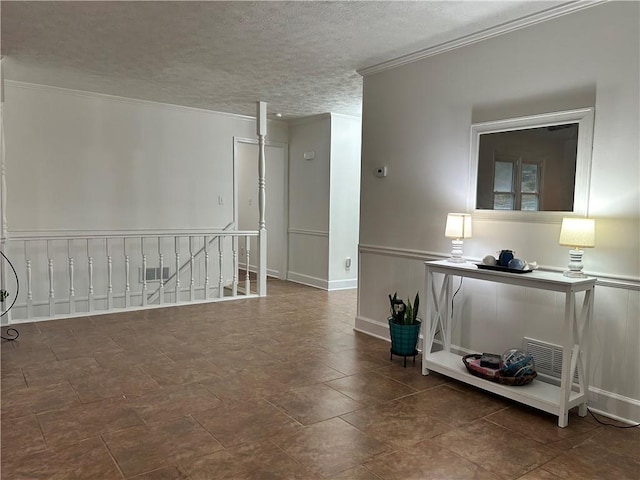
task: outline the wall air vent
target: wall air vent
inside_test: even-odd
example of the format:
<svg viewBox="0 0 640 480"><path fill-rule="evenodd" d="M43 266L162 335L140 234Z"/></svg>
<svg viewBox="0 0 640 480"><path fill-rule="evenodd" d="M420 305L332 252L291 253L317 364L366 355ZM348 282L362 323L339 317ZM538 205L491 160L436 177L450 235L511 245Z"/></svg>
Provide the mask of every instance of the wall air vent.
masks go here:
<svg viewBox="0 0 640 480"><path fill-rule="evenodd" d="M563 359L563 350L562 346L557 345L530 338L524 337L523 346L523 350L527 353L533 356L536 370L539 374L543 374L560 380L561 378ZM574 382L578 382L578 374L577 369L574 375Z"/></svg>
<svg viewBox="0 0 640 480"><path fill-rule="evenodd" d="M155 282L159 282L161 278L161 273L159 267L147 267L145 271L145 277L147 283ZM169 279L169 267L162 267L162 280L165 282ZM139 268L139 283L143 283L142 268Z"/></svg>

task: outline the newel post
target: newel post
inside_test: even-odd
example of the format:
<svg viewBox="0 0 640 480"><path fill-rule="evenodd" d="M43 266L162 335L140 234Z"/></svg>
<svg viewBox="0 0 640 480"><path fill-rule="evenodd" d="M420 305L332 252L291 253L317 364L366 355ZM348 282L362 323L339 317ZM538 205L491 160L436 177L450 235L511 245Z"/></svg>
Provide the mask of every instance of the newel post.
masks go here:
<svg viewBox="0 0 640 480"><path fill-rule="evenodd" d="M267 106L266 102L259 101L257 104L257 114L256 118L259 149L258 167L259 183L259 256L257 282L258 294L261 296L266 296L267 249L267 234L265 216L266 203L265 176L266 167L265 162L265 138L267 134Z"/></svg>

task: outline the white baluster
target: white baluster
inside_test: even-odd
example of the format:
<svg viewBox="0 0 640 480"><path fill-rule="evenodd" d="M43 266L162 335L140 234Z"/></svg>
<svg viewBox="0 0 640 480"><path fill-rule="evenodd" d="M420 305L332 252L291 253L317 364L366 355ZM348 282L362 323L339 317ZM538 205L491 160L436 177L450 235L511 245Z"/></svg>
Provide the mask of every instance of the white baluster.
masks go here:
<svg viewBox="0 0 640 480"><path fill-rule="evenodd" d="M257 282L257 288L259 296L266 296L267 260L267 234L265 217L266 207L266 185L265 174L266 170L265 155L265 140L267 133L267 106L266 102L259 101L257 104L257 129L259 148L258 170L259 180L259 190L258 194L259 198L259 226L258 249Z"/></svg>
<svg viewBox="0 0 640 480"><path fill-rule="evenodd" d="M209 290L210 286L209 277L209 237L204 235L204 246L205 268L204 291L204 298L207 299L209 298Z"/></svg>
<svg viewBox="0 0 640 480"><path fill-rule="evenodd" d="M179 261L180 255L179 251L180 249L180 244L179 237L174 237L175 261L176 272L175 275L175 303L179 303L180 291L180 259Z"/></svg>
<svg viewBox="0 0 640 480"><path fill-rule="evenodd" d="M94 295L93 274L93 258L90 253L90 243L88 238L87 240L87 246L88 268L88 311L90 312L94 310Z"/></svg>
<svg viewBox="0 0 640 480"><path fill-rule="evenodd" d="M239 266L238 261L238 254L237 250L238 246L238 239L237 235L232 237L233 259L233 273L232 292L232 296L237 297L238 279L238 270Z"/></svg>
<svg viewBox="0 0 640 480"><path fill-rule="evenodd" d="M125 298L125 308L131 307L130 306L130 261L129 256L126 249L126 238L123 238L123 245L125 268L125 290L124 294Z"/></svg>
<svg viewBox="0 0 640 480"><path fill-rule="evenodd" d="M75 300L74 277L74 259L72 255L71 248L71 241L70 238L67 242L68 256L69 283L69 313L74 315L75 311Z"/></svg>
<svg viewBox="0 0 640 480"><path fill-rule="evenodd" d="M33 303L32 280L32 264L28 254L27 247L27 241L25 241L24 244L26 264L26 276L27 286L26 284L27 292L26 296L27 300L26 306L27 312L27 319L32 318L33 312Z"/></svg>
<svg viewBox="0 0 640 480"><path fill-rule="evenodd" d="M223 236L219 234L218 239L219 261L219 298L224 298L224 283L223 260Z"/></svg>
<svg viewBox="0 0 640 480"><path fill-rule="evenodd" d="M144 251L144 237L141 237L141 243L142 265L142 305L145 306L147 305L147 281L146 277L147 261L147 257Z"/></svg>
<svg viewBox="0 0 640 480"><path fill-rule="evenodd" d="M164 286L165 288L164 281L163 271L164 263L164 258L161 249L161 237L158 237L158 247L159 261L160 277L159 300L159 304L164 304Z"/></svg>
<svg viewBox="0 0 640 480"><path fill-rule="evenodd" d="M249 270L250 260L250 236L245 236L246 265L245 278L245 295L250 295L250 274Z"/></svg>
<svg viewBox="0 0 640 480"><path fill-rule="evenodd" d="M49 290L49 316L55 316L54 279L54 274L53 276L54 268L54 263L51 257L50 252L50 242L51 241L47 240L46 246L48 262Z"/></svg>
<svg viewBox="0 0 640 480"><path fill-rule="evenodd" d="M113 267L112 262L112 258L110 254L109 243L109 239L107 238L105 239L107 262L107 310L111 310L112 306L113 295L112 274L113 273L112 268Z"/></svg>
<svg viewBox="0 0 640 480"><path fill-rule="evenodd" d="M193 242L193 237L189 236L189 244L190 262L189 260L190 266L190 291L189 293L190 301L193 301L195 296L195 288L194 269L194 265Z"/></svg>

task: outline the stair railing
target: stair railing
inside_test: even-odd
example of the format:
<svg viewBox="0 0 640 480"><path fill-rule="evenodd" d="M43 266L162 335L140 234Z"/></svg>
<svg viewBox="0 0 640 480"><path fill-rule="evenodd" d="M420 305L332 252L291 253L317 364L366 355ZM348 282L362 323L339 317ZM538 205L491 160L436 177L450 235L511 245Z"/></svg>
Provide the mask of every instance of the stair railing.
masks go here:
<svg viewBox="0 0 640 480"><path fill-rule="evenodd" d="M12 312L12 323L157 307L180 303L199 303L255 296L249 275L250 255L250 239L255 236L260 243L260 231L242 231L230 229L232 224L222 229L206 229L186 231L146 231L21 234L10 235L4 246L4 252L16 268L20 284L19 295ZM259 252L258 265L266 261L266 252ZM244 254L239 255L238 248L242 241L245 246ZM11 293L17 290L10 283L5 288ZM245 279L240 278L241 269ZM255 284L254 292L260 290Z"/></svg>

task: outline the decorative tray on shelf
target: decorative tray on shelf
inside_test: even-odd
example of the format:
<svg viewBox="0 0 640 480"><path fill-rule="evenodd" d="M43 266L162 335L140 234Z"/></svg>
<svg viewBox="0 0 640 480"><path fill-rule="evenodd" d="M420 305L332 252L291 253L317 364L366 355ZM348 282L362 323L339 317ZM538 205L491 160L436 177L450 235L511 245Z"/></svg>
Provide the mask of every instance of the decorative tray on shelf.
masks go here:
<svg viewBox="0 0 640 480"><path fill-rule="evenodd" d="M497 271L512 273L519 274L529 273L533 271L532 269L514 269L506 267L495 265L488 265L479 263L475 265L480 269L483 269Z"/></svg>

